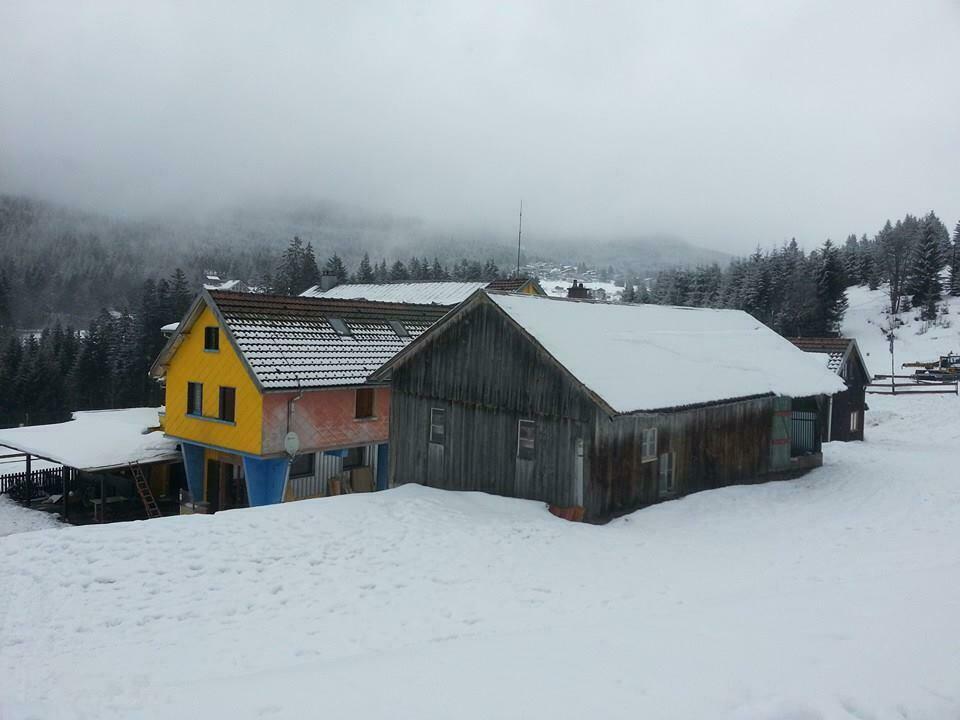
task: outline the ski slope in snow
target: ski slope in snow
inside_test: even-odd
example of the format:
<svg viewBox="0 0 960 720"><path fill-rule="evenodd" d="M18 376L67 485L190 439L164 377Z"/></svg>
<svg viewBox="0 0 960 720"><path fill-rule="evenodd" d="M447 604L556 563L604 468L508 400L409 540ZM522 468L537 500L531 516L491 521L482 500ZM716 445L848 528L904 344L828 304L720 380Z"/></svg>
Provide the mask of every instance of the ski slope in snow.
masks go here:
<svg viewBox="0 0 960 720"><path fill-rule="evenodd" d="M553 517L538 503L413 487L249 510L8 536L0 541L0 718L398 718L956 718L960 712L960 489L955 470L960 454L960 402L956 397L872 398L865 443L828 444L825 466L798 480L722 489L655 506L601 527L569 523Z"/></svg>

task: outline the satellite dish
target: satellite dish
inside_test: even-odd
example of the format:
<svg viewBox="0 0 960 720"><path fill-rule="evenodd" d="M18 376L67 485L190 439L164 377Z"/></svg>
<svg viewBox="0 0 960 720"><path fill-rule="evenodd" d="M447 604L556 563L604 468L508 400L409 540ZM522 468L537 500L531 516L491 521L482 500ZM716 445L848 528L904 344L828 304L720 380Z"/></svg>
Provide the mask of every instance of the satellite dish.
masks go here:
<svg viewBox="0 0 960 720"><path fill-rule="evenodd" d="M287 454L291 457L295 456L298 452L300 448L300 442L299 437L296 432L291 431L286 434L284 438L284 448Z"/></svg>

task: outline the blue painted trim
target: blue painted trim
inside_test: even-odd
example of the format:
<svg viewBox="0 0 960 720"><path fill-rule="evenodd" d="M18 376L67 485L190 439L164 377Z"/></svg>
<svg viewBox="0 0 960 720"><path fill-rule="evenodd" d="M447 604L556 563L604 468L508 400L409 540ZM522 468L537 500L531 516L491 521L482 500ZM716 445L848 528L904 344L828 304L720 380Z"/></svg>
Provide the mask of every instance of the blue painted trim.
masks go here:
<svg viewBox="0 0 960 720"><path fill-rule="evenodd" d="M249 503L251 507L282 503L290 462L285 458L263 459L243 455L244 474L246 478Z"/></svg>
<svg viewBox="0 0 960 720"><path fill-rule="evenodd" d="M376 489L379 491L388 489L388 460L389 456L388 451L389 447L387 443L382 443L377 446L377 466Z"/></svg>
<svg viewBox="0 0 960 720"><path fill-rule="evenodd" d="M345 448L343 449L327 450L323 451L324 454L330 456L342 458L346 457L348 453L348 449Z"/></svg>
<svg viewBox="0 0 960 720"><path fill-rule="evenodd" d="M194 502L201 502L205 499L203 491L204 487L204 447L194 444L181 441L181 448L188 487Z"/></svg>

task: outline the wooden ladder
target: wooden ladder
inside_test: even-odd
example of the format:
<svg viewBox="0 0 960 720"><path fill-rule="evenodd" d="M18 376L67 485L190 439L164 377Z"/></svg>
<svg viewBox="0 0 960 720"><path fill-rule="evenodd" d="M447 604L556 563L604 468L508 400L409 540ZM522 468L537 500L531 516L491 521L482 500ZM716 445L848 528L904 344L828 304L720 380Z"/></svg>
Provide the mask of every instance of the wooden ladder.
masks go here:
<svg viewBox="0 0 960 720"><path fill-rule="evenodd" d="M134 462L129 465L134 479L137 491L142 501L147 514L148 519L161 517L162 515L145 476L143 469L138 462Z"/></svg>

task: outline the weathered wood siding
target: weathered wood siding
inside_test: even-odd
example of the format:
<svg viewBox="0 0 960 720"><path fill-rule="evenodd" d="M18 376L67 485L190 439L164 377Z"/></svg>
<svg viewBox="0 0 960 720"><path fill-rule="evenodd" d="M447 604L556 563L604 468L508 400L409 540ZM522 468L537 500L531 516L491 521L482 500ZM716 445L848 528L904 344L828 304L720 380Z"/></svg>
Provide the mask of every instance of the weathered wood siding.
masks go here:
<svg viewBox="0 0 960 720"><path fill-rule="evenodd" d="M847 390L833 395L830 440L846 441L863 440L864 436L865 389L870 380L863 371L860 364L851 353L841 374L847 385ZM850 417L853 412L858 413L859 423L857 430L851 431L850 426Z"/></svg>
<svg viewBox="0 0 960 720"><path fill-rule="evenodd" d="M576 439L590 441L596 409L585 393L551 362L492 306L481 304L468 314L450 324L434 343L423 349L414 360L396 369L392 379L390 462L392 484L418 483L458 490L478 490L504 495L543 500L561 506L573 505L580 497L574 481L586 476L576 455ZM535 458L531 461L517 458L518 423L522 418L536 421ZM430 409L446 409L446 438L443 446L430 442Z"/></svg>
<svg viewBox="0 0 960 720"><path fill-rule="evenodd" d="M656 415L624 416L612 419L598 419L590 460L592 471L586 494L586 515L588 519L599 519L665 499L659 492L659 455L675 452L675 492L670 497L761 479L769 470L771 431L775 398L768 397ZM643 429L657 427L657 460L642 462L641 451Z"/></svg>

